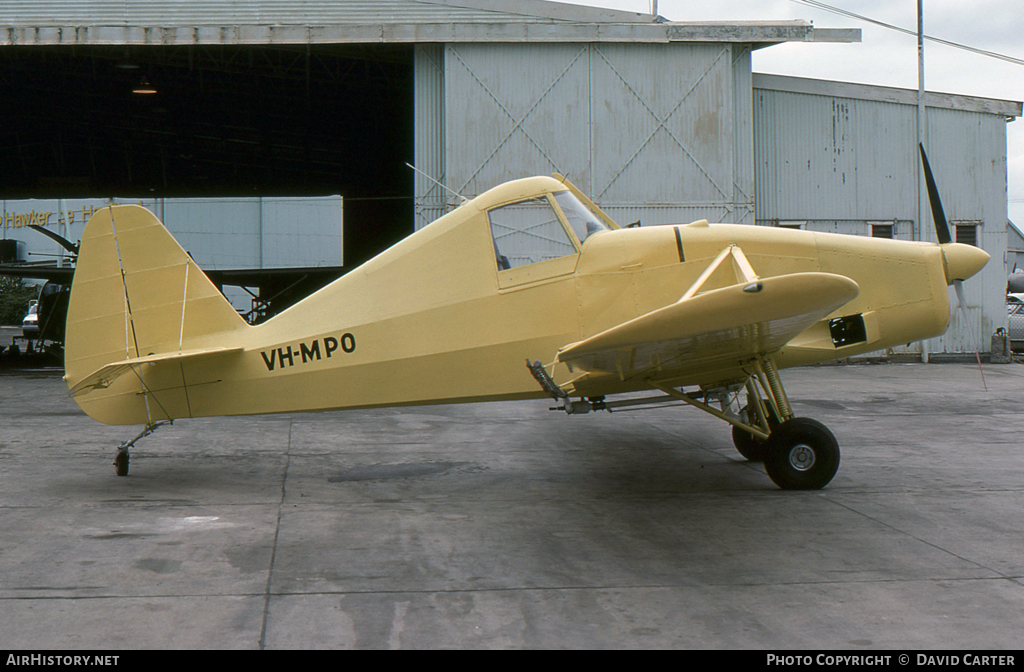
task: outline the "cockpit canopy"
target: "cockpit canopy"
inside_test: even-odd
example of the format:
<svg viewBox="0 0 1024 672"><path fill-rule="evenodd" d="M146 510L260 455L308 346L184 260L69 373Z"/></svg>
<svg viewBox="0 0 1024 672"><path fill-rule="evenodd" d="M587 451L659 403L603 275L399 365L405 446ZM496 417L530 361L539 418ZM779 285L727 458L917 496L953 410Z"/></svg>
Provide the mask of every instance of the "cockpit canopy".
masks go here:
<svg viewBox="0 0 1024 672"><path fill-rule="evenodd" d="M565 189L500 205L487 211L499 270L508 270L531 264L577 254L590 236L604 231L609 228L569 190Z"/></svg>

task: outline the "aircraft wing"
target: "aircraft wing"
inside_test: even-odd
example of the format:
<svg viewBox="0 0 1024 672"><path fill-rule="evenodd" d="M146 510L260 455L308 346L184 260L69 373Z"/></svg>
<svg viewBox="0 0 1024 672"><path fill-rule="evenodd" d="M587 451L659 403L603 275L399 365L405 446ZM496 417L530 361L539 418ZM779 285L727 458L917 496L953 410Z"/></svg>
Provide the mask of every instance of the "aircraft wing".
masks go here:
<svg viewBox="0 0 1024 672"><path fill-rule="evenodd" d="M116 380L136 367L144 365L156 365L172 363L180 363L223 356L234 353L241 352L244 348L215 348L158 354L126 359L108 364L88 375L71 388L69 394L73 397L97 389L103 389L108 387Z"/></svg>
<svg viewBox="0 0 1024 672"><path fill-rule="evenodd" d="M857 296L858 285L848 277L827 273L796 273L755 280L705 292L653 311L561 349L555 358L571 369L597 373L616 373L624 380L653 372L703 366L714 367L735 364L754 356L778 350L797 335Z"/></svg>

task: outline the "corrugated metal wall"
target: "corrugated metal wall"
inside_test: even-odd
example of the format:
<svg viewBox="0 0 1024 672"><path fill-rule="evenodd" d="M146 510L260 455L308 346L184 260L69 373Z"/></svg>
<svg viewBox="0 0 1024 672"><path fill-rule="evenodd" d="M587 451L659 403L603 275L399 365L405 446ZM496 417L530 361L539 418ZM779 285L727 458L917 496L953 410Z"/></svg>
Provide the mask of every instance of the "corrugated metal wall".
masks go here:
<svg viewBox="0 0 1024 672"><path fill-rule="evenodd" d="M625 223L641 219L645 225L684 222L701 219L753 223L753 192L749 49L743 45L703 44L638 45L634 44L461 44L444 46L441 81L425 49L417 52L417 135L431 132L443 117L444 145L417 141L417 165L434 167L450 188L471 197L505 181L537 174L564 173L616 219ZM432 192L426 180L416 186L417 205L426 212Z"/></svg>
<svg viewBox="0 0 1024 672"><path fill-rule="evenodd" d="M416 45L414 56L414 150L416 169L414 188L415 202L414 227L418 230L446 213L450 204L460 201L438 184L447 186L446 161L444 66L444 45Z"/></svg>
<svg viewBox="0 0 1024 672"><path fill-rule="evenodd" d="M804 221L808 229L868 235L871 222L897 221L897 238L923 239L916 225L918 184L916 106L896 102L755 88L753 99L756 220L761 225ZM1005 281L1003 262L1006 251L1006 120L1004 115L928 107L927 112L927 147L948 221L979 222L979 245L993 257L981 274L965 284L969 325L956 312L946 335L928 342L929 352L974 352L971 333L982 351L989 351L991 334L1006 323L1004 303ZM930 210L924 211L924 240L935 240ZM910 351L920 352L920 344L912 344Z"/></svg>
<svg viewBox="0 0 1024 672"><path fill-rule="evenodd" d="M916 142L915 109L905 110L901 105L754 89L756 217L759 222L777 219L916 219L916 185L917 163L913 151ZM893 151L902 141L905 151Z"/></svg>

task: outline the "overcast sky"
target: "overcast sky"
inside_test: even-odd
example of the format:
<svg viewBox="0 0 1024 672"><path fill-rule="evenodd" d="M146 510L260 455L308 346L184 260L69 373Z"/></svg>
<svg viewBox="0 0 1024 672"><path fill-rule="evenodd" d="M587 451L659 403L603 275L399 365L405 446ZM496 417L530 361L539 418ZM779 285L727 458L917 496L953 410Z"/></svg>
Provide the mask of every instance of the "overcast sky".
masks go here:
<svg viewBox="0 0 1024 672"><path fill-rule="evenodd" d="M915 89L918 75L916 37L808 6L796 0L658 0L658 13L671 21L704 21L727 20L742 21L804 19L819 27L860 28L863 40L858 44L786 43L753 52L753 71ZM1020 0L924 0L924 34L1024 60L1024 2ZM1024 66L925 41L925 80L927 90L1024 102ZM917 32L917 0L823 0L826 4ZM1019 226L1024 225L1024 118L1007 125L1009 218ZM572 3L650 13L652 3L648 0L561 0Z"/></svg>

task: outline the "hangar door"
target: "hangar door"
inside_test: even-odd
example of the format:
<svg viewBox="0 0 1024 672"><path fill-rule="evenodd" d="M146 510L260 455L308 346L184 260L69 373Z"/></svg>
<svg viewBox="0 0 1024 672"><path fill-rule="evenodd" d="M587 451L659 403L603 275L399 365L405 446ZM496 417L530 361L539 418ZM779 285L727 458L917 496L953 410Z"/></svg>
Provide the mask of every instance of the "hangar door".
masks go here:
<svg viewBox="0 0 1024 672"><path fill-rule="evenodd" d="M639 220L645 225L708 220L753 223L753 183L749 48L745 45L677 43L659 44L463 44L418 48L416 64L417 92L417 164L452 189L470 198L504 181L539 174L564 173L623 225ZM416 182L417 229L459 200L424 179Z"/></svg>

